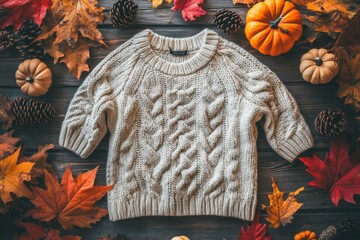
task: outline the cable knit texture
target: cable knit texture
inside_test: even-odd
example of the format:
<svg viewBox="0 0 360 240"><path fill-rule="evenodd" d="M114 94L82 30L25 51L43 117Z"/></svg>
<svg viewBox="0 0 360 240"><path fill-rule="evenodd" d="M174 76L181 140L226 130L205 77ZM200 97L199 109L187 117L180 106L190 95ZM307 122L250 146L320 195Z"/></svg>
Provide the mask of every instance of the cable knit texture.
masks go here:
<svg viewBox="0 0 360 240"><path fill-rule="evenodd" d="M313 146L313 141L310 131L293 98L275 74L242 48L220 37L213 31L206 29L196 35L188 38L172 38L159 35L149 30L142 31L108 55L89 75L78 90L70 104L60 134L60 145L73 151L85 159L92 153L106 133L110 132L109 152L107 166L107 184L115 186L108 194L109 219L116 220L142 216L163 215L215 215L236 217L246 220L253 220L257 199L257 133L256 122L262 126L270 146L281 156L289 161L293 161L300 153ZM173 51L188 51L183 55L173 55Z"/></svg>

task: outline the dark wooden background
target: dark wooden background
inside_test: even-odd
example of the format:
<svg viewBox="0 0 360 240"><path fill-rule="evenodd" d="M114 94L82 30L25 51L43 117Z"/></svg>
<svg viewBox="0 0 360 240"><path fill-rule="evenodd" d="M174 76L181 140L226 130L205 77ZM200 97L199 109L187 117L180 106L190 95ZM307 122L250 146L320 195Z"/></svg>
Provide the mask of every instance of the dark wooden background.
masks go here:
<svg viewBox="0 0 360 240"><path fill-rule="evenodd" d="M312 85L303 81L298 69L301 55L307 50L296 45L291 52L277 57L271 57L262 55L251 47L246 39L243 31L234 35L226 35L212 23L212 18L218 9L227 8L239 13L245 21L247 6L233 5L232 0L207 0L203 5L208 14L193 22L185 22L181 17L181 13L177 12L168 23L172 13L169 9L171 5L165 4L160 8L153 10L149 1L134 1L140 6L136 20L128 29L116 29L112 27L109 19L98 27L109 44L109 49L92 49L89 64L92 70L108 53L143 29L149 28L162 35L177 37L191 36L206 27L216 31L222 36L240 45L256 56L259 60L271 68L281 79L296 99L303 114L311 128L316 142L315 150L322 155L327 151L328 145L327 139L319 135L314 131L313 120L322 109L336 106L344 108L341 102L335 95L337 88L336 82L323 86ZM293 223L278 229L270 229L273 239L280 240L286 240L293 239L294 234L305 229L310 229L318 233L329 225L340 221L349 216L360 219L360 210L358 206L341 202L339 207L335 207L329 199L326 192L306 186L312 178L305 170L304 166L298 160L291 164L287 162L272 151L265 139L261 129L259 129L258 149L259 153L259 203L268 204L267 194L271 192L271 175L275 178L281 190L287 193L305 185L305 191L298 198L299 202L303 202L304 206L295 214ZM167 240L176 235L186 235L193 240L202 239L239 239L240 226L245 226L247 222L232 218L209 216L190 216L186 217L146 217L114 222L110 222L106 217L89 229L75 229L68 233L80 235L83 239L95 239L108 234L115 235L122 234L131 240L143 240L150 234L148 240L162 239ZM107 136L93 154L85 160L58 146L58 139L61 123L64 117L68 105L78 87L87 74L83 74L80 81L76 80L68 71L64 64L53 65L51 58L47 56L44 60L53 71L53 84L49 92L44 96L40 98L53 104L57 112L55 121L45 126L15 130L15 136L20 137L27 146L27 152L31 153L36 151L38 144L54 143L57 147L49 155L49 159L61 176L67 165L71 163L71 169L77 174L92 169L99 164L100 166L96 184L105 184L105 171L108 142ZM14 75L18 65L24 60L14 49L0 54L0 94L5 94L12 99L24 95L16 85ZM114 1L99 0L100 5L105 6L107 14ZM106 197L98 204L107 208ZM265 212L261 212L264 223ZM1 233L0 240L7 234ZM360 199L357 195L356 200L360 204Z"/></svg>

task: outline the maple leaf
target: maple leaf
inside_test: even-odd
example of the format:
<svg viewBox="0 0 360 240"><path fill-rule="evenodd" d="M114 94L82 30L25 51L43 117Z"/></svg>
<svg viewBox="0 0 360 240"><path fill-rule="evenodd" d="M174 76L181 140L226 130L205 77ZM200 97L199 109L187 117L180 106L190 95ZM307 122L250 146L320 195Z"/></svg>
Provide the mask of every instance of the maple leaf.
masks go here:
<svg viewBox="0 0 360 240"><path fill-rule="evenodd" d="M97 24L105 21L104 7L98 7L98 2L95 0L53 0L53 4L51 8L51 13L46 16L42 29L42 33L36 40L45 40L44 48L46 53L49 53L54 59L54 63L61 62L65 63L71 72L79 79L83 71L89 71L89 68L86 62L90 56L89 48L96 45L96 43L106 46L101 33L97 28Z"/></svg>
<svg viewBox="0 0 360 240"><path fill-rule="evenodd" d="M268 206L262 204L262 209L267 209L268 217L265 219L270 223L270 227L277 228L281 225L286 226L293 218L293 214L304 204L297 202L295 197L302 191L304 190L304 187L299 188L294 192L290 192L286 200L283 199L283 192L280 191L276 183L272 177L272 182L273 194L268 195L270 201L270 205Z"/></svg>
<svg viewBox="0 0 360 240"><path fill-rule="evenodd" d="M345 48L351 52L353 54L360 54L360 40L359 42L360 36L360 27L359 29L360 23L360 8L357 13L352 19L349 25L339 36L336 43L337 46L341 46Z"/></svg>
<svg viewBox="0 0 360 240"><path fill-rule="evenodd" d="M266 224L261 224L260 221L260 211L258 211L254 219L248 227L246 231L245 230L243 227L241 227L240 240L271 240L271 236L267 236L267 231Z"/></svg>
<svg viewBox="0 0 360 240"><path fill-rule="evenodd" d="M19 147L14 153L1 160L0 161L0 199L5 203L12 201L11 193L15 194L18 197L25 197L29 198L32 195L29 189L24 185L23 181L30 181L31 177L30 173L34 163L28 162L24 162L17 164L21 147Z"/></svg>
<svg viewBox="0 0 360 240"><path fill-rule="evenodd" d="M72 240L80 240L81 238L82 237L72 235L68 235L63 237L60 237L60 231L53 229L45 229L43 226L28 222L22 222L21 224L26 230L26 232L20 235L18 239L21 240Z"/></svg>
<svg viewBox="0 0 360 240"><path fill-rule="evenodd" d="M174 0L174 5L171 9L173 10L171 11L182 11L182 16L185 21L191 20L192 21L196 20L196 17L198 17L202 16L206 14L206 11L202 9L199 5L200 4L201 4L205 1L203 0Z"/></svg>
<svg viewBox="0 0 360 240"><path fill-rule="evenodd" d="M350 161L348 154L349 145L344 139L340 138L330 143L330 150L322 161L316 154L312 157L301 157L300 160L308 167L306 171L314 177L314 180L308 183L307 185L330 191L329 192L332 201L337 207L340 199L351 203L355 203L353 196L355 194L360 194L360 156L357 156L357 161Z"/></svg>
<svg viewBox="0 0 360 240"><path fill-rule="evenodd" d="M354 55L350 55L343 47L337 47L332 50L336 53L339 60L340 71L337 80L339 87L337 94L338 98L344 98L345 104L351 105L355 111L360 112L360 54Z"/></svg>
<svg viewBox="0 0 360 240"><path fill-rule="evenodd" d="M16 144L21 140L18 138L11 137L14 131L15 130L13 130L1 135L0 136L0 159L2 159L7 155L13 153L17 147L16 148Z"/></svg>
<svg viewBox="0 0 360 240"><path fill-rule="evenodd" d="M12 123L15 118L12 113L11 108L11 103L8 97L3 95L0 95L0 128L4 130L8 129L12 124Z"/></svg>
<svg viewBox="0 0 360 240"><path fill-rule="evenodd" d="M233 0L233 3L236 4L247 4L247 5L249 8L256 4L256 3L264 1L265 0Z"/></svg>
<svg viewBox="0 0 360 240"><path fill-rule="evenodd" d="M0 22L0 28L4 28L13 25L16 30L23 24L23 21L33 19L35 23L40 26L45 16L48 9L50 9L52 2L51 0L21 0L23 1L15 0L0 0L0 6L7 9L9 13L6 18L2 18Z"/></svg>
<svg viewBox="0 0 360 240"><path fill-rule="evenodd" d="M155 8L156 8L161 5L164 1L164 0L150 0L148 1L152 2L152 7ZM171 0L165 0L167 3L171 3L173 1Z"/></svg>
<svg viewBox="0 0 360 240"><path fill-rule="evenodd" d="M39 145L38 150L39 151L33 154L34 155L28 156L22 155L19 160L18 163L25 162L31 162L35 163L30 173L31 175L31 179L33 183L38 183L34 180L36 180L36 178L44 175L44 169L46 169L49 173L53 175L56 174L54 169L52 165L46 162L48 156L47 151L54 148L54 144L50 144L43 146Z"/></svg>
<svg viewBox="0 0 360 240"><path fill-rule="evenodd" d="M30 200L32 201L36 208L27 213L37 220L48 222L56 218L57 220L64 229L71 229L75 226L82 227L90 227L91 224L101 220L99 219L108 214L107 210L98 207L94 207L93 204L104 196L108 191L112 189L112 186L93 186L98 167L90 171L79 175L75 180L73 177L69 166L68 166L59 185L58 178L48 173L47 170L44 170L45 176L45 184L48 189L44 189L37 187L32 187L34 198Z"/></svg>

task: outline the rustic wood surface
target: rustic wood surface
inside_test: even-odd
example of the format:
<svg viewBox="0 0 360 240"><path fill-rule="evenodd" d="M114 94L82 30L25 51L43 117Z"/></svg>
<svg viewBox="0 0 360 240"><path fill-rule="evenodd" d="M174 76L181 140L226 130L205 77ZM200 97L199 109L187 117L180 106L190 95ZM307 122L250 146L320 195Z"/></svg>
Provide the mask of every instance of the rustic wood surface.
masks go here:
<svg viewBox="0 0 360 240"><path fill-rule="evenodd" d="M105 49L92 49L89 63L92 70L107 54L141 30L149 28L162 35L177 37L192 36L206 27L216 31L222 36L242 46L254 55L262 62L271 68L281 79L298 102L300 108L314 135L316 146L314 150L323 156L327 150L328 144L327 139L315 133L312 122L318 113L323 109L329 107L341 107L351 114L348 108L344 108L340 100L335 97L337 86L335 82L324 86L314 86L303 81L298 69L300 57L307 49L297 46L289 53L276 57L263 56L251 47L245 37L243 31L234 35L227 35L221 32L212 22L212 18L218 9L225 8L238 12L245 20L247 6L233 5L231 0L206 0L204 6L209 14L193 22L184 22L180 13L175 13L171 19L170 5L166 4L155 10L151 9L151 4L146 0L138 1L139 9L136 21L127 29L116 29L111 26L109 18L99 27L109 47ZM90 229L75 229L68 233L81 235L86 240L95 239L110 234L114 236L118 234L124 234L128 240L143 240L149 235L148 240L170 239L177 234L186 235L193 240L202 239L238 239L240 230L247 222L232 218L209 216L190 216L186 217L145 217L113 222L105 218ZM100 164L99 173L95 184L105 184L105 171L108 141L108 136L104 139L94 153L87 159L82 159L76 155L58 146L58 139L61 123L64 117L69 102L87 74L83 74L80 81L76 80L67 70L64 64L53 65L51 58L47 56L44 60L53 71L53 85L48 94L40 98L53 104L57 112L55 121L45 126L16 130L15 135L21 138L26 145L29 153L36 151L37 145L42 144L53 143L57 146L49 155L49 160L61 176L68 163L76 174L89 170ZM341 202L338 208L330 202L326 192L307 186L304 191L297 199L305 204L295 215L293 223L279 229L270 229L274 240L291 240L296 232L307 229L319 232L329 225L342 220L350 215L360 221L360 210L358 206ZM268 204L267 194L271 192L271 175L275 178L281 190L289 192L307 184L312 178L305 170L304 166L298 161L290 164L273 152L266 141L261 129L259 129L258 147L259 151L259 203ZM18 64L25 60L14 50L0 54L0 94L5 94L12 99L23 95L15 83L14 75ZM107 13L114 1L99 0L101 6L105 6ZM106 197L98 204L106 208ZM6 234L2 233L0 239L5 239ZM264 223L265 212L261 212ZM360 199L357 195L356 200L360 204Z"/></svg>

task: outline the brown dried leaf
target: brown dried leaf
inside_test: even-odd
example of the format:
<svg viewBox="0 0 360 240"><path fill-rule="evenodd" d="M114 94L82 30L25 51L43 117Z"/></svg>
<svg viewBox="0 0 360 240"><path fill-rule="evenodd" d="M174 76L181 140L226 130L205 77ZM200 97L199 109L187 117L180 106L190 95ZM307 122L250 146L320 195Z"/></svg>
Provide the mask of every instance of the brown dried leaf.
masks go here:
<svg viewBox="0 0 360 240"><path fill-rule="evenodd" d="M11 103L8 97L3 95L0 95L0 130L5 130L11 127L13 120L15 119L11 111Z"/></svg>
<svg viewBox="0 0 360 240"><path fill-rule="evenodd" d="M345 48L351 52L353 54L359 54L360 52L360 9L355 16L352 19L349 25L346 29L346 30L342 32L339 36L336 44Z"/></svg>
<svg viewBox="0 0 360 240"><path fill-rule="evenodd" d="M263 0L233 0L233 3L236 4L247 4L247 5L249 8L253 6L255 4L259 2L265 1Z"/></svg>
<svg viewBox="0 0 360 240"><path fill-rule="evenodd" d="M18 138L11 137L14 131L13 130L1 135L0 136L0 159L2 159L8 155L13 153L17 147L16 148L16 144L21 140Z"/></svg>

